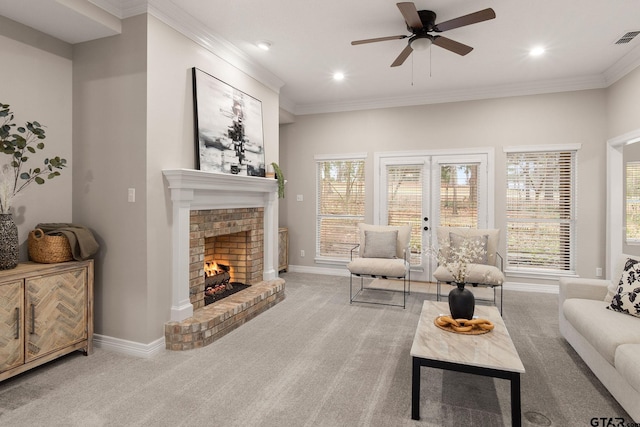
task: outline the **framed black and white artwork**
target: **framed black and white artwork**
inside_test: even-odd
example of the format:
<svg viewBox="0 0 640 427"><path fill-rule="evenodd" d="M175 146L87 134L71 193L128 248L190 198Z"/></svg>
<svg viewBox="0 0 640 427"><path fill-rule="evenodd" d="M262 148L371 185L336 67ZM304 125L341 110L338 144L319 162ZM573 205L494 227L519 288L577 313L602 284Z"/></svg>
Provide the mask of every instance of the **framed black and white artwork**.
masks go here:
<svg viewBox="0 0 640 427"><path fill-rule="evenodd" d="M201 70L194 67L192 71L195 127L196 170L226 173L249 176L265 177L265 162L263 132L262 109L261 101L250 96Z"/></svg>

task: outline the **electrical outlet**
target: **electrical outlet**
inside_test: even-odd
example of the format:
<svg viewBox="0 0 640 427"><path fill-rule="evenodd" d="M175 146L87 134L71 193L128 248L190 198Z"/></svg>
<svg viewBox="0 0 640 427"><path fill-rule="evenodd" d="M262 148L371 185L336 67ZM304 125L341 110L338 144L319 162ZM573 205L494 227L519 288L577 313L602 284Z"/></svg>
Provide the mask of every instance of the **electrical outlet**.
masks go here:
<svg viewBox="0 0 640 427"><path fill-rule="evenodd" d="M301 257L305 257L305 252L304 250L300 250L300 255Z"/></svg>
<svg viewBox="0 0 640 427"><path fill-rule="evenodd" d="M302 194L298 194L297 196L296 194L296 199L298 202L302 202L303 200L303 196Z"/></svg>
<svg viewBox="0 0 640 427"><path fill-rule="evenodd" d="M603 272L602 268L598 267L596 269L596 277L602 277L603 273Z"/></svg>
<svg viewBox="0 0 640 427"><path fill-rule="evenodd" d="M135 188L128 188L128 202L132 202L131 203L135 202Z"/></svg>

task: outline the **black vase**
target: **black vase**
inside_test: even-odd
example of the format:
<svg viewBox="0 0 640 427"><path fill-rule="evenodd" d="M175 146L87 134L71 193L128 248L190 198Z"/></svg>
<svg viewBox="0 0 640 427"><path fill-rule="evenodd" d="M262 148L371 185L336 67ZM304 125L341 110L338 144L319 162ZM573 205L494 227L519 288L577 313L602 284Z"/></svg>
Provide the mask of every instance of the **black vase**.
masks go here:
<svg viewBox="0 0 640 427"><path fill-rule="evenodd" d="M466 289L464 283L456 283L457 287L451 290L448 297L448 302L452 319L465 319L469 320L473 318L475 306L475 298L472 292Z"/></svg>
<svg viewBox="0 0 640 427"><path fill-rule="evenodd" d="M0 270L14 269L18 264L19 252L18 230L12 214L8 213L2 213L0 216Z"/></svg>

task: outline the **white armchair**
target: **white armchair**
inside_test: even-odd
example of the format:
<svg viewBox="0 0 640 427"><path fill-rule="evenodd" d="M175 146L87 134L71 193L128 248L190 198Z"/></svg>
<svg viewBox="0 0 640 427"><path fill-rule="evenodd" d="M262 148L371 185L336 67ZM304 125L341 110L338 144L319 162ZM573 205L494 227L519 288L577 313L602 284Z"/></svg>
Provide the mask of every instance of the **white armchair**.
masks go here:
<svg viewBox="0 0 640 427"><path fill-rule="evenodd" d="M406 307L406 297L410 292L410 256L409 245L411 230L411 225L397 226L382 226L359 223L359 239L360 243L351 250L351 259L347 266L350 273L350 303L356 302L389 305ZM403 279L403 297L402 304L375 300L355 299L362 293L367 290L391 292L397 292L390 289L376 288L364 285L364 277L399 279ZM360 277L360 285L354 293L353 276Z"/></svg>
<svg viewBox="0 0 640 427"><path fill-rule="evenodd" d="M505 279L503 271L503 260L497 251L500 234L500 229L477 229L453 227L438 227L437 234L439 247L443 252L443 257L447 258L449 251L456 251L462 239L477 239L479 244L485 247L486 256L476 260L468 265L465 283L474 287L481 286L493 288L493 302L497 307L496 296L496 288L500 288L500 313L502 313L503 285ZM441 300L441 283L454 284L454 278L445 265L439 265L433 275L437 283L437 301Z"/></svg>

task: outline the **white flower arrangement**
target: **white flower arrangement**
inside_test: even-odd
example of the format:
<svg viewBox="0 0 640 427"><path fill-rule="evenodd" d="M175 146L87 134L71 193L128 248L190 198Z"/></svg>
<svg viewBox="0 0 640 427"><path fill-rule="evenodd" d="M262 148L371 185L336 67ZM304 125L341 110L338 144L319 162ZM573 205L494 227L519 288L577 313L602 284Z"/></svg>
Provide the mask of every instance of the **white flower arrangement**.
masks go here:
<svg viewBox="0 0 640 427"><path fill-rule="evenodd" d="M428 251L434 256L438 263L447 269L456 283L465 283L471 267L473 264L477 264L477 260L484 258L487 253L485 246L477 239L469 238L462 236L461 243L454 248L451 243L450 238L439 242L439 249L432 248Z"/></svg>
<svg viewBox="0 0 640 427"><path fill-rule="evenodd" d="M9 213L14 196L13 191L13 187L11 182L13 178L13 174L9 165L5 164L0 169L0 213Z"/></svg>

